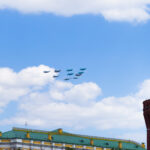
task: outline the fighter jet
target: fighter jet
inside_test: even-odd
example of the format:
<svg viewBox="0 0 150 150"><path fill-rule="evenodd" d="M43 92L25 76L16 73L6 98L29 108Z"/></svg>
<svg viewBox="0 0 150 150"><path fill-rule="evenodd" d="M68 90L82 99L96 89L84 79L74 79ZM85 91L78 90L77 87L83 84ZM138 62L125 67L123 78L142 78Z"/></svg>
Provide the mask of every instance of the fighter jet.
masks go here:
<svg viewBox="0 0 150 150"><path fill-rule="evenodd" d="M69 73L66 75L70 76L74 74L75 73Z"/></svg>
<svg viewBox="0 0 150 150"><path fill-rule="evenodd" d="M52 76L55 78L60 77L57 75Z"/></svg>
<svg viewBox="0 0 150 150"><path fill-rule="evenodd" d="M68 69L65 71L69 72L73 71L73 69Z"/></svg>
<svg viewBox="0 0 150 150"><path fill-rule="evenodd" d="M43 73L49 73L51 71L43 71Z"/></svg>
<svg viewBox="0 0 150 150"><path fill-rule="evenodd" d="M56 74L57 73L61 72L61 70L55 70Z"/></svg>
<svg viewBox="0 0 150 150"><path fill-rule="evenodd" d="M76 74L75 75L75 76L79 76L83 75L78 73Z"/></svg>
<svg viewBox="0 0 150 150"><path fill-rule="evenodd" d="M66 78L62 79L66 81L74 79L79 79L79 77L83 75L85 72L86 69L87 71L87 68L79 68L78 72L74 72L74 69L72 68L68 68L70 69L63 70L59 69L56 69L53 71L57 74L53 75L53 78L57 78L61 75L58 74L63 71L65 71ZM43 73L46 73L44 74L51 72L50 70L44 70Z"/></svg>
<svg viewBox="0 0 150 150"><path fill-rule="evenodd" d="M88 68L80 68L81 71L84 71Z"/></svg>
<svg viewBox="0 0 150 150"><path fill-rule="evenodd" d="M63 79L66 81L71 80L68 78Z"/></svg>
<svg viewBox="0 0 150 150"><path fill-rule="evenodd" d="M78 74L82 74L81 75L85 72L78 72Z"/></svg>

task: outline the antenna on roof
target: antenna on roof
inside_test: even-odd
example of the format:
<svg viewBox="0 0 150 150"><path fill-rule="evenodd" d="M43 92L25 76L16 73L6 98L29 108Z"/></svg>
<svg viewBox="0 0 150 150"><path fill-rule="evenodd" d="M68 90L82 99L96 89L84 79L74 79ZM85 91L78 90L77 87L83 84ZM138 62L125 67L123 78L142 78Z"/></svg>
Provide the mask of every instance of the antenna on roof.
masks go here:
<svg viewBox="0 0 150 150"><path fill-rule="evenodd" d="M28 125L26 120L25 123L25 128L27 128L27 124Z"/></svg>

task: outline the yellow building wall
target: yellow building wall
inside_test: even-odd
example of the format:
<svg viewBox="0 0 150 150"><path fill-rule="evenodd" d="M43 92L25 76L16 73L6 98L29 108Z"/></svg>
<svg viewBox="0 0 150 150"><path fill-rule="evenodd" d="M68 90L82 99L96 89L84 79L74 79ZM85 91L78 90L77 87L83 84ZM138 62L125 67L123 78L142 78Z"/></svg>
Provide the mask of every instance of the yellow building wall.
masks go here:
<svg viewBox="0 0 150 150"><path fill-rule="evenodd" d="M73 148L72 147L72 145L66 144L65 147Z"/></svg>
<svg viewBox="0 0 150 150"><path fill-rule="evenodd" d="M103 150L103 148L97 147L96 146L96 150Z"/></svg>
<svg viewBox="0 0 150 150"><path fill-rule="evenodd" d="M122 142L119 142L118 145L119 149L122 149Z"/></svg>
<svg viewBox="0 0 150 150"><path fill-rule="evenodd" d="M30 138L30 134L31 133L27 132L26 137L29 138Z"/></svg>
<svg viewBox="0 0 150 150"><path fill-rule="evenodd" d="M11 141L9 140L1 140L1 142L7 142L7 143Z"/></svg>
<svg viewBox="0 0 150 150"><path fill-rule="evenodd" d="M145 144L143 142L141 146L143 147L141 148L145 148Z"/></svg>
<svg viewBox="0 0 150 150"><path fill-rule="evenodd" d="M87 146L86 149L93 150L93 147L91 147Z"/></svg>
<svg viewBox="0 0 150 150"><path fill-rule="evenodd" d="M21 142L26 143L30 143L30 140L24 140Z"/></svg>
<svg viewBox="0 0 150 150"><path fill-rule="evenodd" d="M33 141L34 144L41 144L41 142L39 141Z"/></svg>
<svg viewBox="0 0 150 150"><path fill-rule="evenodd" d="M50 147L51 143L47 142L44 142L44 145L49 145Z"/></svg>
<svg viewBox="0 0 150 150"><path fill-rule="evenodd" d="M83 146L77 145L76 144L76 148L83 148Z"/></svg>
<svg viewBox="0 0 150 150"><path fill-rule="evenodd" d="M62 145L63 144L55 143L55 146L61 147Z"/></svg>

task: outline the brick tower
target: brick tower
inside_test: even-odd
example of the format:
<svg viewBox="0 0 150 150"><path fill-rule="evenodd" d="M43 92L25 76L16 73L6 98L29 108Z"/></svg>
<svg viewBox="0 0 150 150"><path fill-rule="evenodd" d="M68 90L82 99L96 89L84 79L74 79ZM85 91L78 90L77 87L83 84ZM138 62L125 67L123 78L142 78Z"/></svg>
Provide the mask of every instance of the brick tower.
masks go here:
<svg viewBox="0 0 150 150"><path fill-rule="evenodd" d="M147 100L143 102L144 107L143 112L146 125L147 129L147 150L150 150L150 99Z"/></svg>

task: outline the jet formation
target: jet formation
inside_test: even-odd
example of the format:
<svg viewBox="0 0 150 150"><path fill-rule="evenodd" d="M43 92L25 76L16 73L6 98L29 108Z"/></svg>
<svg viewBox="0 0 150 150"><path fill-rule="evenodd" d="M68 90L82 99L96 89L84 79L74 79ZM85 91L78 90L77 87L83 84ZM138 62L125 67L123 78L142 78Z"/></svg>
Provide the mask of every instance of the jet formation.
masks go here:
<svg viewBox="0 0 150 150"><path fill-rule="evenodd" d="M64 72L65 71L65 78L63 78L63 80L68 81L72 79L75 80L79 79L85 72L87 69L88 68L81 68L76 72L75 73L74 69L68 69L64 70L64 71L60 69L55 69L54 72L57 73L58 73L58 75L54 75L53 78L57 78L61 76L61 72ZM50 73L50 70L44 70L43 73L48 74L46 73Z"/></svg>

